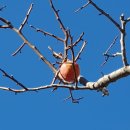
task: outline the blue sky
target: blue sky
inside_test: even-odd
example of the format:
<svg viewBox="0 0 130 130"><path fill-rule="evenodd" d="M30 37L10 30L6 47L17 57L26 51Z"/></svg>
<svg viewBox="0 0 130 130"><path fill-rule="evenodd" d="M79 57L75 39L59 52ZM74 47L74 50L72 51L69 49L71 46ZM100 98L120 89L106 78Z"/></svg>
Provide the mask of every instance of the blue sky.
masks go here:
<svg viewBox="0 0 130 130"><path fill-rule="evenodd" d="M55 129L58 130L87 130L128 130L130 129L130 89L129 85L130 77L127 77L109 85L108 90L109 88L110 95L106 97L102 97L100 92L90 91L87 90L83 91L75 91L73 96L78 97L82 96L84 97L79 104L73 104L69 101L65 102L63 100L69 95L69 91L65 89L59 89L53 93L52 93L50 89L37 92L28 92L15 95L16 94L9 92L0 90L0 129L5 130L13 129L14 130L25 130L23 129L40 130L44 129L49 130ZM101 77L101 72L107 74L123 66L122 65L121 57L117 57L108 61L104 67L100 67L105 58L102 55L119 32L115 26L104 16L99 16L97 11L91 6L89 6L80 12L76 14L73 11L83 5L85 1L64 0L60 1L53 0L56 8L60 10L59 14L65 26L71 29L71 32L75 40L83 32L85 32L84 38L88 41L87 46L81 56L81 60L77 61L80 65L82 75L91 81L95 81ZM47 47L50 46L58 52L63 51L63 44L49 37L45 37L41 34L36 32L28 26L30 24L59 36L63 37L63 33L60 29L50 5L48 0L31 0L25 1L21 0L17 1L13 1L3 0L0 4L0 6L6 5L7 6L0 14L0 16L5 18L12 22L15 27L19 27L26 14L27 11L31 3L35 3L28 22L23 31L29 41L38 47L44 56L52 62L55 61ZM50 84L53 78L53 74L46 64L42 63L32 50L27 46L24 47L21 54L14 57L10 56L22 43L21 39L13 32L7 29L6 30L0 29L1 42L0 53L0 67L11 74L28 87L33 87ZM95 0L98 5L112 16L116 20L120 23L119 17L123 12L127 18L130 16L129 4L129 0L122 1L118 0L118 2L103 0L105 1ZM0 85L18 88L14 83L0 74ZM127 34L126 41L128 62L130 58L129 44L130 40L129 36L130 34L130 26L128 23L127 28ZM120 50L119 38L110 52L114 53ZM80 43L75 50L76 52L80 49L81 45Z"/></svg>

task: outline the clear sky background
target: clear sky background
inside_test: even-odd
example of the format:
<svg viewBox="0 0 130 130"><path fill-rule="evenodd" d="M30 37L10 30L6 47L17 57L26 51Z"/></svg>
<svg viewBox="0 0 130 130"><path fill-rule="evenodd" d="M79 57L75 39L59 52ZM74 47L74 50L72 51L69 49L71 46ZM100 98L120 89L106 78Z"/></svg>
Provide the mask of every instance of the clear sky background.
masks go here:
<svg viewBox="0 0 130 130"><path fill-rule="evenodd" d="M130 77L127 77L109 85L108 90L109 88L110 95L105 97L99 92L87 90L74 92L74 97L78 98L82 96L84 97L79 104L74 104L69 101L64 102L63 100L69 95L69 91L65 89L59 89L52 94L51 89L35 92L28 92L15 95L14 93L0 90L0 130L73 130L130 130L130 85L129 87ZM75 14L74 10L82 6L87 1L63 0L58 1L54 0L55 7L60 10L59 14L65 26L71 29L71 32L75 40L83 32L85 32L84 38L88 41L87 46L81 56L81 60L77 61L80 65L82 75L90 81L95 81L102 76L101 73L107 74L123 66L122 65L121 57L117 57L108 61L104 67L99 66L103 63L104 59L102 55L116 36L120 34L115 26L104 16L98 16L99 12L90 5L79 13ZM0 6L6 5L7 6L0 14L0 16L5 18L12 22L15 27L19 27L26 14L27 11L31 3L35 3L28 22L23 31L24 35L26 35L27 39L39 48L43 55L53 63L55 61L47 47L50 46L58 52L63 51L63 44L49 37L45 37L41 34L36 32L28 26L30 24L59 36L63 37L63 33L60 29L50 5L48 0L21 0L17 1L13 0L2 0ZM28 46L24 47L21 54L14 57L10 56L22 43L21 39L13 32L7 29L0 29L0 67L10 74L11 74L21 82L29 87L33 87L50 84L54 76L48 66L41 61ZM112 1L104 0L94 0L98 5L113 17L116 21L120 22L119 17L123 12L127 18L130 16L130 8L129 10L130 0L124 0ZM18 88L14 83L0 74L0 85L9 87ZM128 61L130 61L130 24L128 24L127 29L126 44ZM120 50L119 38L111 50L112 54ZM77 51L81 48L81 42L75 51Z"/></svg>

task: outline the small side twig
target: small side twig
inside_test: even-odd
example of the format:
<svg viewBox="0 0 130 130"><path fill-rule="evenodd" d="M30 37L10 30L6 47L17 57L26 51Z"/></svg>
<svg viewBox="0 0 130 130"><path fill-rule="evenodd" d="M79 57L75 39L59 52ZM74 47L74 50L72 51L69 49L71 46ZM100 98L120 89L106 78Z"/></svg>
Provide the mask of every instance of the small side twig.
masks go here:
<svg viewBox="0 0 130 130"><path fill-rule="evenodd" d="M70 96L69 96L63 100L66 101L70 99L71 99L72 103L79 103L79 99L80 100L84 98L82 97L75 99L73 96L71 88L70 90L69 88Z"/></svg>
<svg viewBox="0 0 130 130"><path fill-rule="evenodd" d="M61 53L56 53L49 45L48 48L52 53L53 55L56 59L63 59L63 57Z"/></svg>
<svg viewBox="0 0 130 130"><path fill-rule="evenodd" d="M87 43L87 41L84 41L82 46L79 52L75 58L75 62L78 60L85 47Z"/></svg>
<svg viewBox="0 0 130 130"><path fill-rule="evenodd" d="M45 31L41 29L37 28L32 25L29 26L38 32L41 32L45 37L47 35L52 37L62 42L63 42L65 41L61 38L51 33Z"/></svg>
<svg viewBox="0 0 130 130"><path fill-rule="evenodd" d="M24 43L11 55L14 56L18 53L20 52L21 53L22 48L27 44L25 43Z"/></svg>
<svg viewBox="0 0 130 130"><path fill-rule="evenodd" d="M130 22L130 17L125 20L127 22L125 23Z"/></svg>
<svg viewBox="0 0 130 130"><path fill-rule="evenodd" d="M78 39L72 44L69 46L68 45L66 49L69 49L75 46L81 41L84 39L82 39L84 35L84 32L82 32Z"/></svg>
<svg viewBox="0 0 130 130"><path fill-rule="evenodd" d="M122 56L122 53L118 52L117 52L113 54L102 54L105 56L105 60L104 61L101 65L102 66L106 64L109 59L109 58L113 58L117 56Z"/></svg>
<svg viewBox="0 0 130 130"><path fill-rule="evenodd" d="M0 25L0 29L1 28L7 29L5 28L10 28L10 26L6 25Z"/></svg>
<svg viewBox="0 0 130 130"><path fill-rule="evenodd" d="M27 23L27 21L31 12L33 7L33 2L30 6L30 7L27 13L25 18L21 24L19 28L19 31L21 31L26 23Z"/></svg>
<svg viewBox="0 0 130 130"><path fill-rule="evenodd" d="M109 51L113 46L115 44L118 37L119 36L116 36L113 41L108 48L104 54L105 55L106 53L107 55Z"/></svg>
<svg viewBox="0 0 130 130"><path fill-rule="evenodd" d="M11 28L12 30L13 26L12 23L9 21L1 17L0 16L0 21L1 21L7 25L0 25L0 28Z"/></svg>
<svg viewBox="0 0 130 130"><path fill-rule="evenodd" d="M58 69L57 72L56 72L54 77L51 83L51 85L53 85L57 79L58 77L58 75L60 71L60 69ZM53 92L59 87L54 87L52 91Z"/></svg>
<svg viewBox="0 0 130 130"><path fill-rule="evenodd" d="M116 42L116 41L118 37L119 36L116 36L113 41L105 52L105 53L102 54L105 56L105 60L101 65L102 67L105 63L106 65L106 63L110 57L120 56L119 55L119 53L118 52L114 54L109 54L110 49L113 47Z"/></svg>
<svg viewBox="0 0 130 130"><path fill-rule="evenodd" d="M76 10L75 13L79 12L80 11L86 7L90 4L90 1L89 1L81 7Z"/></svg>

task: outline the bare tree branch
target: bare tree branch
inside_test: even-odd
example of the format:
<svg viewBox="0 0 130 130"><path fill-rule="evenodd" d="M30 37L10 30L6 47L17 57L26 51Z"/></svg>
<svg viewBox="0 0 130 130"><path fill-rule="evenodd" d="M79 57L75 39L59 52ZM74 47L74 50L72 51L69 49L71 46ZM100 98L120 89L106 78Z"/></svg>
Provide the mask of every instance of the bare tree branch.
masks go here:
<svg viewBox="0 0 130 130"><path fill-rule="evenodd" d="M11 75L11 76L7 74L4 70L0 68L0 71L4 74L2 75L8 78L14 82L18 85L25 89L27 91L28 90L27 87L26 87L21 83L17 80Z"/></svg>
<svg viewBox="0 0 130 130"><path fill-rule="evenodd" d="M105 60L101 65L102 67L105 63L106 64L110 57L120 56L118 55L119 53L114 54L110 54L109 52L110 50L114 45L115 44L118 37L119 36L116 36L113 41L105 52L104 54L103 52L103 56L105 56ZM121 54L122 53L120 53L120 54Z"/></svg>
<svg viewBox="0 0 130 130"><path fill-rule="evenodd" d="M126 27L126 22L124 18L124 14L122 14L120 18L122 29L123 31L121 33L120 43L121 47L122 59L123 65L126 66L128 65L126 54L125 40L126 32L125 25Z"/></svg>
<svg viewBox="0 0 130 130"><path fill-rule="evenodd" d="M130 17L125 20L127 22L125 23L130 22Z"/></svg>
<svg viewBox="0 0 130 130"><path fill-rule="evenodd" d="M7 24L10 28L11 29L23 40L23 43L25 43L38 55L40 59L46 63L52 70L55 74L57 70L56 69L49 61L45 58L37 48L37 47L33 45L33 44L29 42L21 32L22 31L18 31L20 30L12 26L11 22L8 21L3 18L0 17L0 20Z"/></svg>
<svg viewBox="0 0 130 130"><path fill-rule="evenodd" d="M83 80L80 80L80 77L79 80L80 83L85 85L86 83L86 86L82 88L85 89L92 89L92 90L106 87L111 83L116 81L120 79L129 75L130 75L130 66L126 66L124 67L123 67L117 70L112 72L112 73L105 75L101 78L99 79L95 82L89 82L86 80L87 81Z"/></svg>
<svg viewBox="0 0 130 130"><path fill-rule="evenodd" d="M79 52L75 58L75 62L78 60L85 47L87 43L87 41L84 41L82 46Z"/></svg>
<svg viewBox="0 0 130 130"><path fill-rule="evenodd" d="M88 0L88 3L83 6L76 11L76 12L81 10L82 9L86 7L90 4L95 7L98 11L109 19L122 33L122 29L118 23L107 13L94 3L92 0Z"/></svg>
<svg viewBox="0 0 130 130"><path fill-rule="evenodd" d="M77 86L77 87L76 89L74 85L72 85L58 84L54 84L42 86L39 87L27 88L29 90L21 89L14 89L6 87L0 87L1 90L4 90L18 93L22 92L31 91L36 91L44 89L54 88L55 87L60 88L64 88L72 90L97 90L105 87L106 88L109 84L118 80L129 75L130 75L130 66L126 66L124 67L123 67L109 74L105 75L96 81L94 82L90 82L84 78L84 80L82 80L82 77L79 77L79 81L82 85L83 83L83 86Z"/></svg>
<svg viewBox="0 0 130 130"><path fill-rule="evenodd" d="M67 46L66 50L67 49L68 49L72 48L78 44L78 43L84 39L82 39L84 35L84 32L82 33L81 34L77 40L72 44Z"/></svg>
<svg viewBox="0 0 130 130"><path fill-rule="evenodd" d="M113 46L115 44L118 37L119 36L116 36L113 41L108 48L104 54L104 55L107 54L108 54L108 53Z"/></svg>
<svg viewBox="0 0 130 130"><path fill-rule="evenodd" d="M14 31L20 36L24 43L25 43L38 55L40 59L46 63L51 69L55 74L57 70L56 69L47 59L43 56L36 46L35 46L26 39L24 35L15 28L13 28L13 32Z"/></svg>
<svg viewBox="0 0 130 130"><path fill-rule="evenodd" d="M87 3L77 10L75 11L77 12L83 9L89 5L90 4L95 8L103 15L107 17L119 30L121 34L120 43L121 48L121 52L122 53L118 52L114 54L110 54L108 53L115 43L117 39L117 37L116 36L114 40L104 54L106 58L104 63L102 64L105 64L109 58L110 57L114 57L120 55L122 56L122 60L124 67L121 68L106 75L104 75L96 81L94 82L89 82L85 77L81 76L77 77L79 78L77 79L75 67L75 63L78 59L83 51L84 47L85 47L87 42L83 40L84 32L83 32L75 42L73 42L73 38L68 28L66 29L63 23L60 18L58 9L57 11L52 2L52 0L49 0L52 9L59 24L61 29L64 34L64 39L60 38L60 37L48 32L30 25L35 31L40 32L44 34L54 38L60 41L64 44L64 55L61 55L53 50L50 46L49 48L55 58L57 58L61 59L62 63L61 64L68 60L68 51L71 51L73 67L74 72L75 76L75 80L73 83L65 81L61 78L59 77L59 73L60 67L57 69L49 60L45 58L37 47L26 38L22 32L23 27L24 27L28 20L33 7L32 3L24 19L19 28L14 27L11 22L1 17L0 18L0 22L1 20L4 24L0 26L0 28L4 28L4 29L8 28L12 30L22 39L23 43L16 51L12 54L13 56L20 52L22 48L26 45L28 45L36 54L43 62L45 62L54 73L54 77L51 84L38 87L34 87L30 88L25 86L17 80L12 76L11 76L2 69L0 69L4 76L8 78L14 82L18 85L22 87L23 88L15 89L8 87L0 86L1 91L2 90L9 91L17 93L32 91L37 91L39 90L53 88L53 89L58 88L62 88L69 89L70 93L70 96L66 99L71 99L73 103L78 103L78 99L79 100L83 98L79 98L77 99L73 98L72 91L75 90L94 90L101 91L104 95L108 95L109 93L107 89L107 87L109 84L129 75L130 75L130 65L128 65L126 54L125 40L126 32L126 25L130 20L130 18L125 19L123 14L120 18L121 24L121 26L107 13L98 6L91 0L88 0L88 3ZM81 48L76 57L75 56L74 48L79 42L83 41L83 44ZM57 79L62 82L55 84L55 82ZM83 86L78 86L78 82L82 85Z"/></svg>
<svg viewBox="0 0 130 130"><path fill-rule="evenodd" d="M38 32L40 32L44 34L45 37L46 35L50 36L62 42L63 42L65 41L61 38L51 33L45 31L41 29L37 28L32 25L29 26L34 29Z"/></svg>
<svg viewBox="0 0 130 130"><path fill-rule="evenodd" d="M76 10L75 13L79 12L80 11L86 7L90 4L90 1L89 1L81 7Z"/></svg>
<svg viewBox="0 0 130 130"><path fill-rule="evenodd" d="M33 4L31 4L29 9L27 13L25 18L21 24L19 28L19 31L21 31L26 23L27 23L27 21L32 10L33 6Z"/></svg>
<svg viewBox="0 0 130 130"><path fill-rule="evenodd" d="M12 28L13 26L10 21L7 20L1 17L0 16L0 21L1 21L7 25L3 25L3 27L1 24L0 28L8 28ZM4 26L5 26L6 27L4 27Z"/></svg>
<svg viewBox="0 0 130 130"><path fill-rule="evenodd" d="M63 44L64 42L64 59L66 60L68 56L67 54L68 52L67 48L66 50L68 43L68 39L69 35L68 37L68 31L65 27L59 16L58 11L59 13L59 10L57 11L54 6L52 0L49 0L50 2L51 7L55 15L57 20L59 23L60 27L63 32L65 36L64 40Z"/></svg>
<svg viewBox="0 0 130 130"><path fill-rule="evenodd" d="M63 57L61 53L56 53L49 45L48 48L52 53L53 55L56 59L63 59Z"/></svg>
<svg viewBox="0 0 130 130"><path fill-rule="evenodd" d="M105 16L118 28L121 33L120 43L121 47L122 59L123 65L126 66L128 65L126 54L125 40L126 32L124 31L126 31L125 27L127 22L129 22L130 20L130 18L127 18L125 21L123 13L120 18L121 24L121 26L107 13L98 6L91 0L89 0L88 3L83 6L76 11L78 11L82 10L84 8L89 4L90 4L96 8L99 12ZM101 65L103 65L108 61L109 57L108 56L105 60L105 62Z"/></svg>
<svg viewBox="0 0 130 130"><path fill-rule="evenodd" d="M110 15L100 8L91 0L89 0L91 4L92 5L102 14L106 16L118 29L122 32L122 30L120 26Z"/></svg>
<svg viewBox="0 0 130 130"><path fill-rule="evenodd" d="M61 28L65 35L66 36L67 31L60 18L58 12L60 10L57 11L54 6L52 2L52 0L49 0L50 2L51 7L53 10L57 20L58 20L59 24L60 24L60 28Z"/></svg>
<svg viewBox="0 0 130 130"><path fill-rule="evenodd" d="M72 58L72 65L74 72L74 77L75 81L74 79L75 84L75 88L77 88L78 84L78 80L76 74L76 69L74 63L75 65L75 59L74 48L72 47L69 49L71 50ZM69 35L70 41L71 47L73 43L73 37L71 35L69 30ZM73 97L71 91L71 89L70 92L72 99L73 101Z"/></svg>
<svg viewBox="0 0 130 130"><path fill-rule="evenodd" d="M17 53L21 52L22 48L27 44L25 43L24 43L11 55L13 56L17 55Z"/></svg>

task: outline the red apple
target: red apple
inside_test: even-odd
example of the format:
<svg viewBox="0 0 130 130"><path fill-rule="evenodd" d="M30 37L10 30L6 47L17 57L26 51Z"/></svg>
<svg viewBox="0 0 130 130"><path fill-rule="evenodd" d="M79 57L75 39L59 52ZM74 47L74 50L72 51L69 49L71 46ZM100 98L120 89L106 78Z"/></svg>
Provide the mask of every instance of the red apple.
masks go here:
<svg viewBox="0 0 130 130"><path fill-rule="evenodd" d="M78 64L76 63L74 63L74 67L73 68L73 64L72 61L68 61L64 62L60 67L59 76L62 80L63 79L68 82L75 82L75 73L76 71L76 77L77 79L80 74L80 69ZM74 68L75 66L75 71L74 73Z"/></svg>

